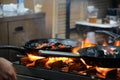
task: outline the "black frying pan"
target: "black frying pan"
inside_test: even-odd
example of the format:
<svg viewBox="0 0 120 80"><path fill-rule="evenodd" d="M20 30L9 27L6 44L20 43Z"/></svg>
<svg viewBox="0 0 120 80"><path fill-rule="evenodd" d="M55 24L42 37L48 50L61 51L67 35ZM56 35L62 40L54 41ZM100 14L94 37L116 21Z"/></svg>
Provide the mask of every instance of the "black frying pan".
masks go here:
<svg viewBox="0 0 120 80"><path fill-rule="evenodd" d="M46 51L46 49L51 50L50 46L49 45L51 44L55 46L55 49L53 50L57 50L61 49L57 46L59 45L63 45L65 49L66 48L71 48L76 46L80 43L76 41L71 39L62 39L56 38L52 38L50 39L39 39L31 40L27 42L23 45L24 48L31 49L37 49L37 48L36 48L38 44L46 43L47 45L41 48L39 48L38 49L38 50L43 49L41 50L45 49Z"/></svg>
<svg viewBox="0 0 120 80"><path fill-rule="evenodd" d="M120 69L120 47L112 46L96 46L94 47L90 47L81 49L77 52L79 52L79 54L75 54L66 52L51 51L39 50L40 54L40 55L45 56L50 56L65 57L80 58L83 58L85 60L86 64L94 66L104 67L111 68L117 68L119 67ZM107 49L107 53L106 51Z"/></svg>
<svg viewBox="0 0 120 80"><path fill-rule="evenodd" d="M2 45L1 44L0 49L10 49L15 50L20 52L21 54L26 55L26 53L32 53L33 52L34 53L39 51L37 50L50 50L59 51L63 51L67 52L65 51L70 52L71 50L71 48L76 46L80 43L74 40L68 39L61 39L55 38L51 38L49 39L36 39L25 42L22 47L15 46L11 45ZM46 45L39 48L38 49L38 45L44 44L43 43L47 44ZM65 47L63 48L59 48L58 45L62 45ZM55 47L53 50L50 45L51 45L51 44L55 46Z"/></svg>
<svg viewBox="0 0 120 80"><path fill-rule="evenodd" d="M119 67L120 69L120 46L97 46L95 47L85 48L78 51L79 52L82 57L83 55L83 58L88 65L98 66L105 67L118 68Z"/></svg>

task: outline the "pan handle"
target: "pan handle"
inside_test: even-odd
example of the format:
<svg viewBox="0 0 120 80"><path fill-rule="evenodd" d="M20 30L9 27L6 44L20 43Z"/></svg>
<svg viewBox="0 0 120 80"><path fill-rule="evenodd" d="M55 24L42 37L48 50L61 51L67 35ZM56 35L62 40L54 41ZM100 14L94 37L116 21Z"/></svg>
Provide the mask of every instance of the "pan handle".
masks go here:
<svg viewBox="0 0 120 80"><path fill-rule="evenodd" d="M120 35L109 31L103 30L97 30L94 32L99 33L105 33L114 38L114 40L119 39L120 37Z"/></svg>
<svg viewBox="0 0 120 80"><path fill-rule="evenodd" d="M26 55L25 49L21 47L14 46L8 45L2 45L1 47L0 45L0 49L9 49L17 51L25 55Z"/></svg>
<svg viewBox="0 0 120 80"><path fill-rule="evenodd" d="M80 54L76 54L67 52L53 51L43 50L39 50L40 57L41 56L46 56L44 57L48 56L61 57L67 57L76 58L80 58L81 57Z"/></svg>

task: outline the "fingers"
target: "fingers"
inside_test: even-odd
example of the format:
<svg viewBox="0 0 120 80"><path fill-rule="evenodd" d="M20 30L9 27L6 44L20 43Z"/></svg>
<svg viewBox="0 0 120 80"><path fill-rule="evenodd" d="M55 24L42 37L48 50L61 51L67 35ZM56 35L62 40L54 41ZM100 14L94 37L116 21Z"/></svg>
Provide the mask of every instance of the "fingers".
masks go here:
<svg viewBox="0 0 120 80"><path fill-rule="evenodd" d="M13 66L11 62L3 58L0 58L0 78L3 78L1 79L0 80L16 80L16 73Z"/></svg>
<svg viewBox="0 0 120 80"><path fill-rule="evenodd" d="M0 71L0 77L1 79L0 80L17 80L16 77L16 73L14 72L2 73Z"/></svg>
<svg viewBox="0 0 120 80"><path fill-rule="evenodd" d="M11 67L9 72L7 74L9 77L9 79L14 80L16 80L16 73L13 67Z"/></svg>
<svg viewBox="0 0 120 80"><path fill-rule="evenodd" d="M16 75L16 73L14 71L13 73L9 73L9 75L7 76L9 76L11 80L17 80Z"/></svg>
<svg viewBox="0 0 120 80"><path fill-rule="evenodd" d="M10 80L10 77L6 74L0 74L0 80Z"/></svg>

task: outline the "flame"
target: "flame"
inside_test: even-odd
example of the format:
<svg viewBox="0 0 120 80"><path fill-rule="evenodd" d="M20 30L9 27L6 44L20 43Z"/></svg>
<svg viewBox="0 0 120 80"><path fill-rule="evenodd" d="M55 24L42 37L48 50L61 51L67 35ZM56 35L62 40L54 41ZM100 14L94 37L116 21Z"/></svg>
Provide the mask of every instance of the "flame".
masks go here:
<svg viewBox="0 0 120 80"><path fill-rule="evenodd" d="M31 54L27 54L28 57L30 61L37 61L35 60L46 58L44 57L43 57Z"/></svg>
<svg viewBox="0 0 120 80"><path fill-rule="evenodd" d="M32 62L25 65L28 67L36 65L35 64L35 62L36 60L46 58L44 57L39 56L32 54L27 54L29 61L33 61Z"/></svg>
<svg viewBox="0 0 120 80"><path fill-rule="evenodd" d="M116 46L120 46L120 40L116 40L114 44Z"/></svg>
<svg viewBox="0 0 120 80"><path fill-rule="evenodd" d="M79 54L78 51L80 48L81 50L81 45L74 47L72 50L73 53L78 54Z"/></svg>
<svg viewBox="0 0 120 80"><path fill-rule="evenodd" d="M61 61L62 59L62 61L67 63L70 62L74 61L70 58L64 57L49 57L49 59L46 63L46 65L49 69L49 64L57 61Z"/></svg>
<svg viewBox="0 0 120 80"><path fill-rule="evenodd" d="M108 44L105 39L102 45L103 46L108 46Z"/></svg>
<svg viewBox="0 0 120 80"><path fill-rule="evenodd" d="M92 66L87 65L84 59L80 58L80 59L87 68L88 70L91 66L92 68Z"/></svg>
<svg viewBox="0 0 120 80"><path fill-rule="evenodd" d="M72 52L76 54L80 54L78 52L79 49L89 47L93 47L97 45L95 44L90 42L88 38L85 38L87 39L83 39L81 42L81 45L77 46L72 49Z"/></svg>
<svg viewBox="0 0 120 80"><path fill-rule="evenodd" d="M86 38L86 39L82 41L82 45L81 48L92 47L94 47L96 44L90 42L88 38Z"/></svg>
<svg viewBox="0 0 120 80"><path fill-rule="evenodd" d="M35 61L31 62L33 63L26 64L27 67L31 67L35 65Z"/></svg>

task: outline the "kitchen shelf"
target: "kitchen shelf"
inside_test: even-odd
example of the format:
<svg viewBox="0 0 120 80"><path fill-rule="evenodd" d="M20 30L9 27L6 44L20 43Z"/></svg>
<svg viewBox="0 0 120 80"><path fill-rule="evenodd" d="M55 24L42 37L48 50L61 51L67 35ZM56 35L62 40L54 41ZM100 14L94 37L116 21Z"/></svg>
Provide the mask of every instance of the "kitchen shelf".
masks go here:
<svg viewBox="0 0 120 80"><path fill-rule="evenodd" d="M118 27L118 24L104 24L92 23L81 21L76 21L75 24L78 25L90 26L94 27L103 28L113 28Z"/></svg>

